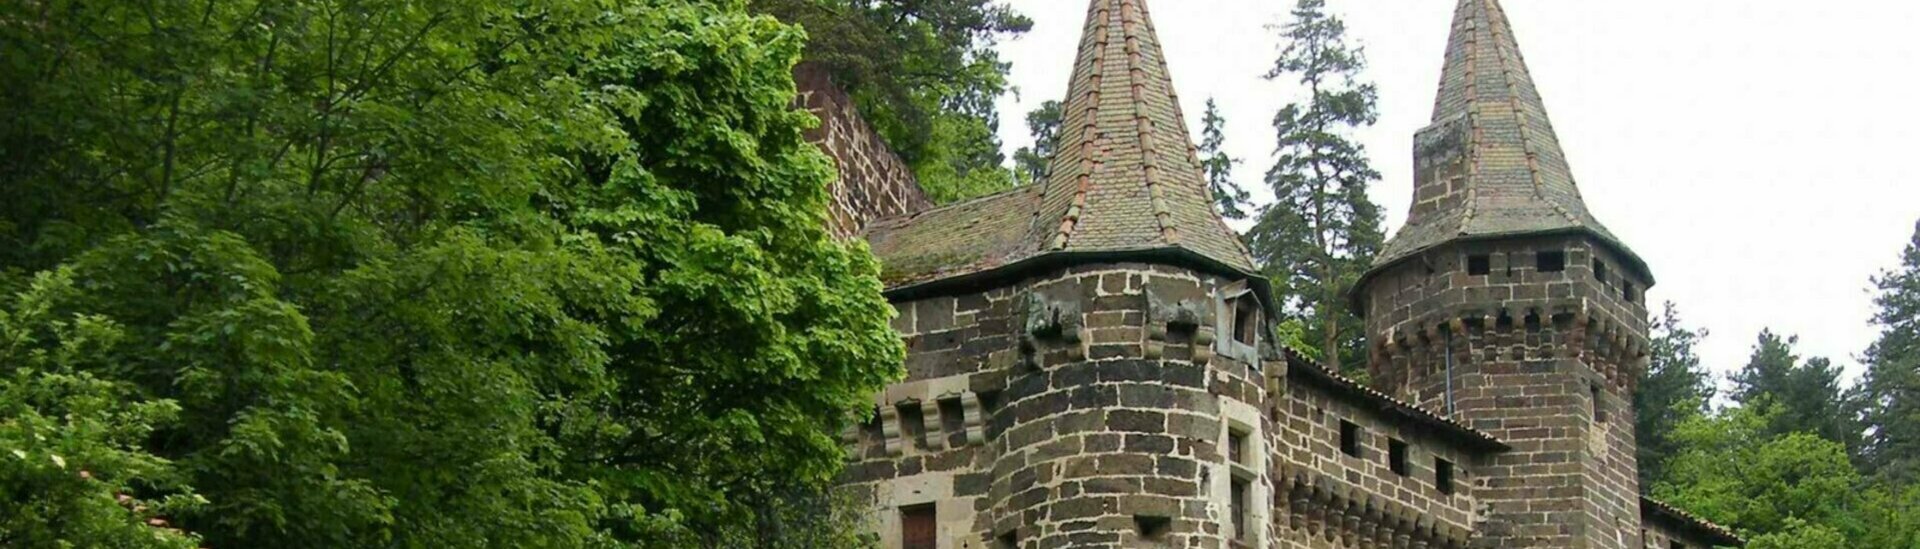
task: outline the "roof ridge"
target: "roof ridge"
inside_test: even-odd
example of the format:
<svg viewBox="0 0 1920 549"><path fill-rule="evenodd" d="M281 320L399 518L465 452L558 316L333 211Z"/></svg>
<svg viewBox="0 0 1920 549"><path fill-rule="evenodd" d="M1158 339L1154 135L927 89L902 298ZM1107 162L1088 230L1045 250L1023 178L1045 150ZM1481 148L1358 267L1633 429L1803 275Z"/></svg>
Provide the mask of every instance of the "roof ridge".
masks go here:
<svg viewBox="0 0 1920 549"><path fill-rule="evenodd" d="M1583 221L1569 211L1567 207L1547 195L1538 160L1539 151L1535 148L1533 132L1529 123L1529 116L1521 102L1519 88L1514 77L1513 65L1509 61L1501 41L1503 29L1508 35L1507 39L1515 44L1515 55L1519 55L1517 37L1512 35L1511 25L1497 0L1479 0L1490 27L1488 31L1494 42L1493 52L1498 59L1502 78L1509 91L1507 99L1508 106L1514 113L1522 147L1535 196L1548 205L1573 225L1584 226Z"/></svg>
<svg viewBox="0 0 1920 549"><path fill-rule="evenodd" d="M1165 189L1159 185L1158 176L1157 134L1155 124L1148 114L1144 89L1142 58L1135 25L1142 21L1150 21L1143 5L1136 0L1120 0L1122 35L1128 57L1128 79L1134 114L1143 153L1141 165L1143 184L1147 188L1154 217L1162 241L1171 244L1178 241L1178 233L1171 223L1172 214L1166 198Z"/></svg>
<svg viewBox="0 0 1920 549"><path fill-rule="evenodd" d="M1091 178L1098 164L1094 159L1094 143L1098 132L1094 130L1098 119L1100 91L1098 84L1103 77L1102 71L1110 22L1106 3L1096 0L1088 31L1095 42L1091 52L1089 78L1094 84L1085 89L1087 115L1084 121L1079 145L1081 169L1075 179L1076 188L1073 200L1062 219L1054 237L1045 245L1046 249L1057 250L1065 249L1070 241L1087 204L1087 197L1091 189ZM1044 199L1036 204L1036 217L1046 206ZM1072 98L1068 97L1067 103L1071 103Z"/></svg>

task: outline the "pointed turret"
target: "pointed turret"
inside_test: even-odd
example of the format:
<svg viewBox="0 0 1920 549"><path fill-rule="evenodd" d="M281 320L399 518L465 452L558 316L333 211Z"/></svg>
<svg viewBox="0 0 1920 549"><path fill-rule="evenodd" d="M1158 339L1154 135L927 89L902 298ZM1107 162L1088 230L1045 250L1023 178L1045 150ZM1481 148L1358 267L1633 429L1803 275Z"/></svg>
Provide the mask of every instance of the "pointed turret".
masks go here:
<svg viewBox="0 0 1920 549"><path fill-rule="evenodd" d="M1415 136L1416 180L1413 203L1407 223L1387 245L1375 263L1375 271L1451 241L1580 232L1590 234L1621 253L1629 267L1646 276L1646 265L1593 216L1586 206L1499 0L1461 0L1455 17L1431 124Z"/></svg>
<svg viewBox="0 0 1920 549"><path fill-rule="evenodd" d="M894 288L946 280L1045 258L1176 260L1237 277L1258 278L1250 253L1217 212L1181 111L1145 0L1091 0L1069 87L1056 149L1046 181L1026 188L876 223L866 232L870 245L888 266L887 283Z"/></svg>
<svg viewBox="0 0 1920 549"><path fill-rule="evenodd" d="M1042 251L1093 251L1172 247L1184 247L1239 270L1251 272L1254 266L1247 251L1215 211L1171 82L1164 56L1144 0L1092 0L1066 99L1057 155L1038 202L1035 223L1029 238Z"/></svg>

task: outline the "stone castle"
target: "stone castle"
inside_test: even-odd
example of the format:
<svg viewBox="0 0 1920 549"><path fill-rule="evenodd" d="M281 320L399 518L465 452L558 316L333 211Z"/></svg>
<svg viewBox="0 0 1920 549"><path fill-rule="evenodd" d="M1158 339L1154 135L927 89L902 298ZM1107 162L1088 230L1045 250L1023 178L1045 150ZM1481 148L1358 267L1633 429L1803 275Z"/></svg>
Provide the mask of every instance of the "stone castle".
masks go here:
<svg viewBox="0 0 1920 549"><path fill-rule="evenodd" d="M816 68L799 69L803 105L824 120L812 136L841 166L832 221L837 235L865 239L883 264L887 295L899 313L893 324L908 346L907 378L876 397L876 419L843 435L852 452L844 487L875 506L870 524L888 549L990 549L1081 547L1329 548L1701 548L1742 544L1731 532L1640 495L1630 395L1647 360L1649 267L1586 208L1498 0L1459 0L1431 125L1414 136L1415 200L1407 221L1353 291L1350 304L1366 318L1371 386L1341 376L1270 341L1275 297L1237 235L1214 211L1145 0L1091 0L1051 172L1042 183L957 204L933 208L900 163Z"/></svg>

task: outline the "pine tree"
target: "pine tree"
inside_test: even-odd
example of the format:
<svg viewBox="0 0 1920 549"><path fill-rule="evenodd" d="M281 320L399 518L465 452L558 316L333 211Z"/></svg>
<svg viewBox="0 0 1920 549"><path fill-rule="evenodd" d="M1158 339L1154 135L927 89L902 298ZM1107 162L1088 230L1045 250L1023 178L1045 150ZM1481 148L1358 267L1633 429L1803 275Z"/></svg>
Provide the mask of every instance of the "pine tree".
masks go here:
<svg viewBox="0 0 1920 549"><path fill-rule="evenodd" d="M1848 402L1840 382L1840 370L1827 359L1818 357L1803 359L1793 350L1798 342L1797 336L1782 337L1769 330L1762 330L1748 364L1731 377L1734 383L1733 400L1743 406L1767 404L1778 409L1766 434L1808 433L1855 449L1859 443L1857 424L1850 418Z"/></svg>
<svg viewBox="0 0 1920 549"><path fill-rule="evenodd" d="M1715 392L1709 372L1703 367L1694 347L1709 334L1705 329L1696 330L1683 325L1676 306L1669 301L1661 314L1653 319L1649 366L1642 374L1634 399L1636 440L1638 444L1637 456L1641 483L1649 486L1661 476L1667 460L1680 451L1680 445L1673 437L1674 430L1680 422L1705 412Z"/></svg>
<svg viewBox="0 0 1920 549"><path fill-rule="evenodd" d="M1034 140L1032 147L1023 147L1016 151L1014 157L1018 176L1026 183L1043 182L1048 172L1049 161L1057 149L1058 132L1062 123L1063 112L1059 101L1046 101L1038 108L1028 113L1025 120Z"/></svg>
<svg viewBox="0 0 1920 549"><path fill-rule="evenodd" d="M1879 339L1865 352L1867 371L1860 384L1859 393L1867 434L1862 453L1866 466L1875 477L1896 485L1909 486L1920 479L1920 225L1916 225L1916 233L1902 255L1900 266L1873 279L1877 288L1875 321L1882 329Z"/></svg>
<svg viewBox="0 0 1920 549"><path fill-rule="evenodd" d="M1359 370L1365 359L1364 339L1358 318L1345 306L1345 296L1384 244L1381 209L1367 197L1367 186L1380 176L1370 165L1363 147L1348 134L1351 130L1373 124L1377 120L1375 87L1358 79L1365 66L1363 51L1346 44L1344 22L1325 12L1325 0L1300 0L1291 22L1278 29L1286 45L1266 77L1273 80L1293 78L1305 88L1307 101L1289 104L1274 117L1279 157L1265 179L1274 192L1276 202L1263 208L1246 239L1286 299L1284 313L1306 326L1309 338L1317 346L1324 363L1346 370Z"/></svg>
<svg viewBox="0 0 1920 549"><path fill-rule="evenodd" d="M1224 149L1225 133L1224 128L1225 120L1213 98L1206 100L1203 118L1202 141L1197 147L1200 164L1205 173L1217 210L1227 219L1238 220L1247 218L1250 199L1249 193L1232 180L1232 170L1241 161L1230 156Z"/></svg>

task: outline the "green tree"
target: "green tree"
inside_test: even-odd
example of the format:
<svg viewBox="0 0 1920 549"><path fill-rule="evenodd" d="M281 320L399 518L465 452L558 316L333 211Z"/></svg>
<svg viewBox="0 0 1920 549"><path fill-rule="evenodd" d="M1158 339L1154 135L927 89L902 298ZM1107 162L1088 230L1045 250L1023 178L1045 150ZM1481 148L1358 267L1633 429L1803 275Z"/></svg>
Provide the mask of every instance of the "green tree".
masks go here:
<svg viewBox="0 0 1920 549"><path fill-rule="evenodd" d="M791 108L804 33L728 0L427 0L405 3L340 0L96 2L21 0L0 7L0 288L17 293L56 272L79 290L49 294L42 314L15 315L7 334L31 334L48 350L75 328L96 342L110 325L117 337L78 360L0 364L27 406L8 401L0 426L33 425L63 408L127 423L28 454L124 452L123 463L80 461L102 484L60 486L62 497L105 517L99 494L125 488L213 547L752 546L780 512L766 503L827 486L844 457L834 435L898 371L902 355L869 253L824 231L830 163L800 136L811 117ZM50 532L59 541L93 546L84 533ZM22 310L27 298L1 298L0 310Z"/></svg>
<svg viewBox="0 0 1920 549"><path fill-rule="evenodd" d="M1044 182L1048 172L1049 161L1058 150L1058 137L1063 115L1060 101L1046 101L1038 108L1027 114L1026 122L1034 141L1034 146L1019 148L1015 154L1016 172L1023 181L1028 184Z"/></svg>
<svg viewBox="0 0 1920 549"><path fill-rule="evenodd" d="M1767 434L1808 433L1854 448L1859 446L1858 424L1851 418L1850 407L1840 381L1840 370L1827 359L1816 357L1803 360L1794 350L1799 338L1795 336L1782 337L1769 330L1762 330L1748 363L1732 375L1733 386L1732 400L1743 405L1769 401L1778 408Z"/></svg>
<svg viewBox="0 0 1920 549"><path fill-rule="evenodd" d="M1233 167L1241 161L1232 157L1224 150L1225 134L1225 119L1221 114L1214 99L1210 98L1206 101L1203 117L1202 141L1197 146L1199 160L1209 184L1216 209L1227 219L1238 220L1247 218L1250 205L1249 193L1232 180Z"/></svg>
<svg viewBox="0 0 1920 549"><path fill-rule="evenodd" d="M103 379L93 374L123 335L119 327L101 317L77 316L57 319L50 302L74 291L71 278L64 270L41 273L0 312L0 464L0 494L7 494L7 504L0 507L0 547L56 547L193 548L199 540L178 530L146 523L174 512L187 511L205 502L177 484L179 472L173 464L146 451L141 444L155 429L177 421L178 406L167 400L142 400L130 384ZM127 495L141 486L165 487L173 493L161 500Z"/></svg>
<svg viewBox="0 0 1920 549"><path fill-rule="evenodd" d="M1662 478L1651 488L1654 495L1749 536L1753 546L1786 549L1806 547L1860 547L1854 544L1836 544L1842 540L1857 540L1863 535L1861 525L1851 514L1859 505L1860 475L1851 467L1845 446L1808 433L1770 434L1780 411L1763 397L1760 402L1727 410L1719 415L1698 415L1680 422L1672 436L1683 449L1670 458Z"/></svg>
<svg viewBox="0 0 1920 549"><path fill-rule="evenodd" d="M1882 328L1879 338L1865 353L1866 373L1858 386L1867 433L1863 449L1864 461L1872 474L1895 485L1912 486L1920 479L1920 224L1913 239L1902 254L1900 266L1873 279L1878 292L1874 322Z"/></svg>
<svg viewBox="0 0 1920 549"><path fill-rule="evenodd" d="M1660 315L1653 319L1648 368L1642 373L1634 399L1637 458L1641 483L1650 486L1661 476L1666 459L1678 452L1679 446L1673 438L1673 431L1680 422L1704 413L1715 392L1710 373L1703 367L1694 347L1709 334L1705 329L1693 329L1683 325L1675 304L1667 302Z"/></svg>
<svg viewBox="0 0 1920 549"><path fill-rule="evenodd" d="M1027 32L1033 22L1005 5L987 0L754 0L751 9L806 28L809 35L805 58L828 66L839 84L848 88L862 112L911 167L931 198L939 202L950 202L1010 188L1016 180L1005 166L997 131L999 120L994 101L1010 88L1006 78L1009 65L1001 61L995 46L1001 39Z"/></svg>
<svg viewBox="0 0 1920 549"><path fill-rule="evenodd" d="M1347 45L1344 22L1325 11L1325 0L1300 0L1289 23L1278 29L1285 46L1267 77L1271 79L1294 78L1306 89L1307 101L1288 104L1275 117L1279 160L1266 174L1276 202L1263 208L1246 239L1282 295L1286 295L1285 315L1304 324L1326 364L1357 371L1365 361L1364 335L1358 318L1345 307L1344 297L1385 242L1380 208L1367 197L1367 186L1380 176L1370 165L1363 147L1348 134L1354 129L1371 125L1377 120L1375 87L1358 79L1366 64L1362 50Z"/></svg>

